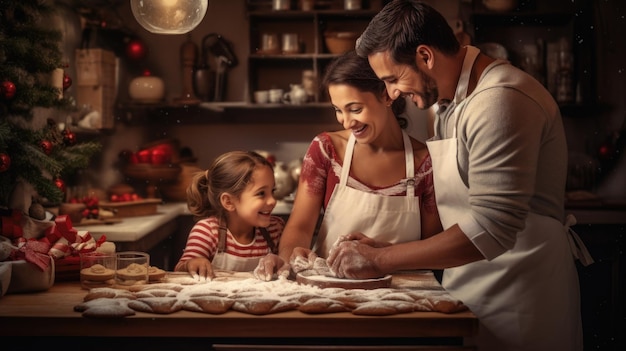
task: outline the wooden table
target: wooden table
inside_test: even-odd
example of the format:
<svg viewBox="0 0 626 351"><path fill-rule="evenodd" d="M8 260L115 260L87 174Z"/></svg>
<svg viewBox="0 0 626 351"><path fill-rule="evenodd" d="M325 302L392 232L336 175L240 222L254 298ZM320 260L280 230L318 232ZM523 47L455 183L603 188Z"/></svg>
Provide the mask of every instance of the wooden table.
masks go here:
<svg viewBox="0 0 626 351"><path fill-rule="evenodd" d="M251 348L260 349L259 344L271 344L274 349L277 345L296 344L301 349L305 344L316 344L315 349L322 349L321 345L333 344L342 345L347 349L369 349L377 345L386 345L382 349L390 349L390 345L400 345L443 344L458 350L463 338L477 333L478 320L470 311L448 314L433 312L417 312L387 316L357 316L348 312L314 315L293 311L260 316L231 311L221 315L214 315L185 311L162 315L137 312L135 316L118 319L88 319L73 311L73 307L81 302L86 294L86 290L81 289L78 282L59 282L47 291L38 293L6 295L0 299L0 336L5 340L12 339L21 343L39 340L48 343L51 336L88 345L90 350L109 349L114 342L116 350L134 343L129 341L120 344L120 338L140 338L142 347L150 345L150 351L157 350L173 340L184 340L188 351L195 345L207 351L212 344L214 349L230 350ZM93 336L98 336L98 342L93 342Z"/></svg>

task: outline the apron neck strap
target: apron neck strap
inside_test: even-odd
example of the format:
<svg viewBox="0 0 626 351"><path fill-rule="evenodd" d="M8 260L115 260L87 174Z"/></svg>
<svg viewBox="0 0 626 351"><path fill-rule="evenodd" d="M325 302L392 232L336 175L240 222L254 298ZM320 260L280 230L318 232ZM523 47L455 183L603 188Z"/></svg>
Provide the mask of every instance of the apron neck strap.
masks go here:
<svg viewBox="0 0 626 351"><path fill-rule="evenodd" d="M414 179L415 170L413 149L409 135L402 129L403 142L405 154L405 166L406 172L405 177L408 179L407 184L407 196L413 196L415 183ZM351 165L354 148L356 143L356 139L352 133L350 135L344 155L343 165L340 178L340 184L344 186L347 185L347 182Z"/></svg>
<svg viewBox="0 0 626 351"><path fill-rule="evenodd" d="M273 254L277 254L277 248L268 231L267 228L261 227L259 228L263 237L267 243L268 246Z"/></svg>
<svg viewBox="0 0 626 351"><path fill-rule="evenodd" d="M461 74L458 81L454 99L455 105L457 105L466 98L469 84L470 77L472 70L473 65L480 51L479 49L473 46L466 46L466 54L463 63Z"/></svg>
<svg viewBox="0 0 626 351"><path fill-rule="evenodd" d="M221 225L218 228L218 239L217 252L225 252L227 228Z"/></svg>

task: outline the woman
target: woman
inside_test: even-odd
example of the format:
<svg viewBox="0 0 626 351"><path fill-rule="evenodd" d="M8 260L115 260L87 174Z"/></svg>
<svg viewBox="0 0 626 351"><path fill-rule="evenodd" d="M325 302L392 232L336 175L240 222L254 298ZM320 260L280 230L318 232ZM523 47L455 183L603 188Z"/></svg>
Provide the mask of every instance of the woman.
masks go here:
<svg viewBox="0 0 626 351"><path fill-rule="evenodd" d="M366 59L358 57L355 52L349 52L331 63L327 69L322 83L326 87L338 121L345 130L320 133L311 143L304 158L296 198L279 246L279 257L270 255L262 260L256 270L259 279L270 280L274 271L283 271L298 258L304 258L311 262L317 257L327 257L332 246L341 236L356 232L375 234L375 239L386 243L401 243L427 237L439 232L441 227L435 203L431 163L426 145L408 136L403 129L406 121L398 116L404 111L405 103L402 99L392 100L387 94L384 83L375 76ZM325 213L311 254L310 246L314 236L320 210Z"/></svg>

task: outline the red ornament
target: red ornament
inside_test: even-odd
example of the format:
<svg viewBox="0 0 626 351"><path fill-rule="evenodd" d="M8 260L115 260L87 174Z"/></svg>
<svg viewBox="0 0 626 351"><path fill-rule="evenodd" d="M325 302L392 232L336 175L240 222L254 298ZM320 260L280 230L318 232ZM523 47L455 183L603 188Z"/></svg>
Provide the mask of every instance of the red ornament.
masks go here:
<svg viewBox="0 0 626 351"><path fill-rule="evenodd" d="M11 164L11 159L9 155L5 153L0 153L0 172L4 172L8 170L10 168Z"/></svg>
<svg viewBox="0 0 626 351"><path fill-rule="evenodd" d="M52 142L51 142L47 140L44 140L40 142L40 146L45 154L48 155L50 155L52 151L53 146Z"/></svg>
<svg viewBox="0 0 626 351"><path fill-rule="evenodd" d="M133 39L127 44L126 51L128 58L138 61L144 58L147 54L147 48L143 42L141 40L137 39Z"/></svg>
<svg viewBox="0 0 626 351"><path fill-rule="evenodd" d="M63 140L66 145L70 146L75 144L76 142L76 137L75 133L74 133L68 129L65 129L63 132Z"/></svg>
<svg viewBox="0 0 626 351"><path fill-rule="evenodd" d="M62 179L58 178L57 177L54 181L55 186L62 192L65 193L66 189L66 187L65 183Z"/></svg>
<svg viewBox="0 0 626 351"><path fill-rule="evenodd" d="M71 87L72 83L72 81L71 77L66 74L64 74L63 79L63 89L64 91Z"/></svg>
<svg viewBox="0 0 626 351"><path fill-rule="evenodd" d="M9 81L3 81L1 85L0 86L0 92L4 98L8 100L13 98L15 96L16 92L16 87L14 83Z"/></svg>

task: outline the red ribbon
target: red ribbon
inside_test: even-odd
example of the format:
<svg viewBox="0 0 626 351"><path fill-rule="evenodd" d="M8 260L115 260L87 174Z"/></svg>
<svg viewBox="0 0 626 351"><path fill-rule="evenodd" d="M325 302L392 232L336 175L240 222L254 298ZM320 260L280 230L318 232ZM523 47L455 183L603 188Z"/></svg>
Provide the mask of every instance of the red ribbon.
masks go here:
<svg viewBox="0 0 626 351"><path fill-rule="evenodd" d="M14 259L17 260L23 259L29 262L34 264L42 271L48 268L50 264L50 256L47 254L50 248L50 243L45 239L37 240L33 239L21 240L21 245L19 246L19 250L16 251Z"/></svg>
<svg viewBox="0 0 626 351"><path fill-rule="evenodd" d="M75 243L77 239L77 235L78 233L76 229L72 228L72 223L70 217L67 215L60 215L55 218L55 225L47 230L45 235L48 240L52 243L54 243L63 237L70 243Z"/></svg>

